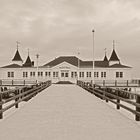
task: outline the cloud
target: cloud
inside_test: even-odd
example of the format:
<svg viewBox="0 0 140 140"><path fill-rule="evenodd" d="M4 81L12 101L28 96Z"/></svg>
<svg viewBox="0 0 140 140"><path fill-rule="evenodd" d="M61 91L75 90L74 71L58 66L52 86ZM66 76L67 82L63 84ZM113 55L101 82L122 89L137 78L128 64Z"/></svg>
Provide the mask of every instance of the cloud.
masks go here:
<svg viewBox="0 0 140 140"><path fill-rule="evenodd" d="M34 59L36 53L40 53L40 61L44 63L52 58L57 57L56 55L74 54L75 56L77 50L80 49L82 58L88 59L92 58L92 35L91 31L93 28L95 29L96 47L95 49L97 58L102 57L104 48L106 48L110 51L112 47L112 40L115 39L120 44L117 44L117 48L123 56L127 57L128 54L130 60L135 59L134 57L130 56L130 52L124 51L132 45L139 46L140 16L140 4L139 0L73 0L4 0L0 0L0 28L1 32L0 37L0 48L5 50L5 54L1 55L1 60L7 59L6 61L9 62L15 50L16 46L15 44L16 40L21 41L21 45L20 49L24 57L26 57L27 53L28 46ZM0 62L1 65L5 63L5 61ZM125 45L122 50L122 44L126 44ZM138 53L139 51L135 51L138 57ZM10 50L12 52L6 51L6 50Z"/></svg>

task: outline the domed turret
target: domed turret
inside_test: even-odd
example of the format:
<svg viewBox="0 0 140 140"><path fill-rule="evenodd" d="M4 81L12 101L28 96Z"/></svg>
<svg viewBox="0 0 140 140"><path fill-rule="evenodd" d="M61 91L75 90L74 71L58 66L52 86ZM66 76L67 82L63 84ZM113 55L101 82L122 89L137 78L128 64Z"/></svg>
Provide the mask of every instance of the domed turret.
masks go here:
<svg viewBox="0 0 140 140"><path fill-rule="evenodd" d="M106 47L105 50L105 55L103 61L108 61L108 59L106 55Z"/></svg>
<svg viewBox="0 0 140 140"><path fill-rule="evenodd" d="M32 62L30 57L29 54L29 49L28 51L28 56L24 64L23 63L23 67L30 67L34 66L34 62Z"/></svg>
<svg viewBox="0 0 140 140"><path fill-rule="evenodd" d="M12 62L15 64L22 65L23 61L20 55L18 48L18 44L17 43L17 48L14 58L13 56Z"/></svg>
<svg viewBox="0 0 140 140"><path fill-rule="evenodd" d="M109 65L120 64L120 59L119 59L115 50L115 44L113 40L113 50L111 56L109 60Z"/></svg>

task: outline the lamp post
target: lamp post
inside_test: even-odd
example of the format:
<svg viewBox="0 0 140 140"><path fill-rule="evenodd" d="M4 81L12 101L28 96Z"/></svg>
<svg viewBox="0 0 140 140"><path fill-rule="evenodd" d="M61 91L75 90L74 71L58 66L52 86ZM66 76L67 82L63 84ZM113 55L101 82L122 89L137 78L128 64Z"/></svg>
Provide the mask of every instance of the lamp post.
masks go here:
<svg viewBox="0 0 140 140"><path fill-rule="evenodd" d="M93 36L93 49L92 47L93 51L93 55L92 53L93 57L93 61L92 74L93 72L92 77L92 84L95 84L94 75L94 60L95 62L94 57L94 36L95 30L94 29L92 30Z"/></svg>
<svg viewBox="0 0 140 140"><path fill-rule="evenodd" d="M37 69L36 80L38 84L38 72L39 68L38 64L39 54L36 54L37 62Z"/></svg>

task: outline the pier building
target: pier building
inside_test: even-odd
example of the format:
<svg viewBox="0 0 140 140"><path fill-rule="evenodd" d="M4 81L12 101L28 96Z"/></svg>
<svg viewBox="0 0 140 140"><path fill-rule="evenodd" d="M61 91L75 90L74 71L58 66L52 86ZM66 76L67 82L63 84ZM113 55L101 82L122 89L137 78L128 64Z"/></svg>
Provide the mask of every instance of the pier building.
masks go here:
<svg viewBox="0 0 140 140"><path fill-rule="evenodd" d="M29 53L28 54L27 58L24 62L22 59L19 51L17 47L16 52L12 60L12 64L4 66L0 68L0 79L3 80L34 80L43 81L50 80L54 83L61 81L69 81L73 83L74 83L78 80L80 80L88 82L92 81L94 76L94 79L95 83L98 82L115 81L119 82L126 81L131 81L131 71L132 67L122 64L116 52L115 48L114 47L112 51L109 60L105 52L105 55L103 59L103 60L98 61L94 60L94 71L93 68L93 61L88 61L82 60L75 56L60 56L49 62L41 66L34 66L34 61L31 60Z"/></svg>

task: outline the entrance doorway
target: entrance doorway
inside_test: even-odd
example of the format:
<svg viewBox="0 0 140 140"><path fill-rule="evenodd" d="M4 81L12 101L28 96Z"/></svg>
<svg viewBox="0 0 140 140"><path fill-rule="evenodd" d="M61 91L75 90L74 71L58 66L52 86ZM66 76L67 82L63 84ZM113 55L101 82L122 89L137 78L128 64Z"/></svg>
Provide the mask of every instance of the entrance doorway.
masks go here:
<svg viewBox="0 0 140 140"><path fill-rule="evenodd" d="M69 79L69 71L61 71L61 81L68 81Z"/></svg>

